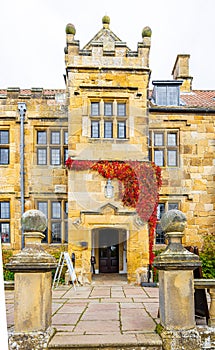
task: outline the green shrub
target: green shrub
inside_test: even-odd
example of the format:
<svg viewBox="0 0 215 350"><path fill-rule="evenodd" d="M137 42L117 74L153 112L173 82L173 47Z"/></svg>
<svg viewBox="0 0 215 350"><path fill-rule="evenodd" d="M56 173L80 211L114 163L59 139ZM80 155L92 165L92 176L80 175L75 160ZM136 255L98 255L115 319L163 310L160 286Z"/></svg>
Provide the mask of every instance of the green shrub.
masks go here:
<svg viewBox="0 0 215 350"><path fill-rule="evenodd" d="M5 281L9 281L14 280L14 272L11 271L6 268L6 265L9 261L13 254L11 250L3 250L2 252L3 268L3 273L4 279Z"/></svg>
<svg viewBox="0 0 215 350"><path fill-rule="evenodd" d="M211 279L215 278L215 235L211 234L205 236L202 250L199 255L202 265L203 278Z"/></svg>

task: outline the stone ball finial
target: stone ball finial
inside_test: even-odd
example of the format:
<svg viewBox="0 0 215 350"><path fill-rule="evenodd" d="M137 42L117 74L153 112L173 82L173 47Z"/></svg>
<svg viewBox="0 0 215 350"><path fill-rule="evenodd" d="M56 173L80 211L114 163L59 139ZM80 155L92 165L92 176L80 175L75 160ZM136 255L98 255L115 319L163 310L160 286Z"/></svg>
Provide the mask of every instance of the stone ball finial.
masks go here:
<svg viewBox="0 0 215 350"><path fill-rule="evenodd" d="M183 232L185 228L187 220L185 214L178 210L172 209L174 210L170 210L163 215L160 222L163 231L168 232Z"/></svg>
<svg viewBox="0 0 215 350"><path fill-rule="evenodd" d="M148 26L147 26L143 28L142 33L142 38L147 37L151 37L152 33L152 31L150 27Z"/></svg>
<svg viewBox="0 0 215 350"><path fill-rule="evenodd" d="M45 214L38 210L32 210L34 209L26 211L24 214L23 213L22 220L23 230L26 232L44 232L47 226L47 220Z"/></svg>
<svg viewBox="0 0 215 350"><path fill-rule="evenodd" d="M102 23L105 24L110 24L110 17L106 15L102 18Z"/></svg>
<svg viewBox="0 0 215 350"><path fill-rule="evenodd" d="M65 30L66 32L66 34L71 34L75 35L76 34L76 30L74 25L70 23L68 23Z"/></svg>

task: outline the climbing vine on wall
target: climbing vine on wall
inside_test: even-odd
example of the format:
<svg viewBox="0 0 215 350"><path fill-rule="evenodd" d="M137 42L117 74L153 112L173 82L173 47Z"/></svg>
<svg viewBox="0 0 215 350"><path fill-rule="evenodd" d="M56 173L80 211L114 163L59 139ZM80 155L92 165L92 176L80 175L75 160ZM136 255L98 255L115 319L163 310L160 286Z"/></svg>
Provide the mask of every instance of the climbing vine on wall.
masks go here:
<svg viewBox="0 0 215 350"><path fill-rule="evenodd" d="M150 264L153 262L154 256L153 250L154 236L157 219L157 209L159 198L159 190L162 184L161 173L161 169L152 162L128 161L109 161L105 160L101 161L83 160L75 160L68 158L65 164L67 168L72 170L81 171L90 169L96 171L106 179L118 179L122 184L122 201L124 206L135 208L140 218L149 224L149 252Z"/></svg>

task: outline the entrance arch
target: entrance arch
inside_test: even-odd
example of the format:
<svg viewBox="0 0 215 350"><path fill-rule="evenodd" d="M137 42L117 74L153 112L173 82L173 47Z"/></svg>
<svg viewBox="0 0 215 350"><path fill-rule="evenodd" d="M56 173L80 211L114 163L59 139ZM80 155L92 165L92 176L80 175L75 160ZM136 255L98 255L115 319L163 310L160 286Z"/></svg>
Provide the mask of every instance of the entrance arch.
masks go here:
<svg viewBox="0 0 215 350"><path fill-rule="evenodd" d="M99 273L126 273L127 269L126 263L127 261L126 257L127 239L127 232L125 229L109 227L104 227L100 228L92 229L92 251L96 258L97 263L97 267L96 272Z"/></svg>
<svg viewBox="0 0 215 350"><path fill-rule="evenodd" d="M102 273L118 273L119 271L119 231L116 229L109 228L105 228L100 230L99 231L99 271Z"/></svg>

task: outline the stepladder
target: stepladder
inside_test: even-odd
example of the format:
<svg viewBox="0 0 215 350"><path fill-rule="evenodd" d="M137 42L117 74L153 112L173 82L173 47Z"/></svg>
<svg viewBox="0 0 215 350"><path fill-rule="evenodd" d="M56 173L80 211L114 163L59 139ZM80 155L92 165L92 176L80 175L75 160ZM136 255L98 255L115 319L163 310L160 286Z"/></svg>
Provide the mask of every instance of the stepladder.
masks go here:
<svg viewBox="0 0 215 350"><path fill-rule="evenodd" d="M74 267L68 252L61 252L57 267L55 273L52 286L52 289L58 287L63 270L63 266L67 266L70 277L71 282L75 290L76 290L76 285L78 285L78 282Z"/></svg>

